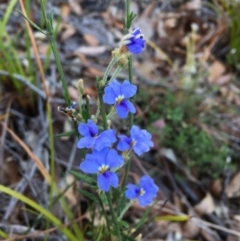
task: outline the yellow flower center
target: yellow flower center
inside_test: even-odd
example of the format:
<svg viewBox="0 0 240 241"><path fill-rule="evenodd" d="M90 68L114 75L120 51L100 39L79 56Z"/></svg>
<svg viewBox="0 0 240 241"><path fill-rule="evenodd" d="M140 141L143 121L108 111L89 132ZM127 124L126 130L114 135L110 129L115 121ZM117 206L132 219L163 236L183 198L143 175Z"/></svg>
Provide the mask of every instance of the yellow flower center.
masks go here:
<svg viewBox="0 0 240 241"><path fill-rule="evenodd" d="M131 144L132 147L136 145L137 141L134 139L132 139Z"/></svg>
<svg viewBox="0 0 240 241"><path fill-rule="evenodd" d="M109 169L109 166L104 164L98 168L100 174L101 173L102 174Z"/></svg>
<svg viewBox="0 0 240 241"><path fill-rule="evenodd" d="M118 103L116 104L120 104L123 99L124 99L124 95L120 95L114 100Z"/></svg>
<svg viewBox="0 0 240 241"><path fill-rule="evenodd" d="M142 187L139 192L139 195L142 196L145 194L145 191Z"/></svg>

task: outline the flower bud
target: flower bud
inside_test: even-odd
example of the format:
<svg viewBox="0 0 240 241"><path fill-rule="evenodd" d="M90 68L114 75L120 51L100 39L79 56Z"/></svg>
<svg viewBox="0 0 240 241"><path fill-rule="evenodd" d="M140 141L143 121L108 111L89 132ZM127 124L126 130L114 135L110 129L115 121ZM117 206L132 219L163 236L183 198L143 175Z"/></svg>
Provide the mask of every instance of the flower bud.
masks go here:
<svg viewBox="0 0 240 241"><path fill-rule="evenodd" d="M77 88L82 95L84 94L84 84L83 79L79 79L77 84Z"/></svg>

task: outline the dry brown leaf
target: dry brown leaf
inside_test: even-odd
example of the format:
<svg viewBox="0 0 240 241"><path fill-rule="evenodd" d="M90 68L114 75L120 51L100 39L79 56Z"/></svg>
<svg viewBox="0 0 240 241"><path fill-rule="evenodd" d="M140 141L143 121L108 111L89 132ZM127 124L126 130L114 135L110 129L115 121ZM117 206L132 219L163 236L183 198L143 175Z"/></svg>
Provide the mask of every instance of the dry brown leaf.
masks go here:
<svg viewBox="0 0 240 241"><path fill-rule="evenodd" d="M90 56L94 56L99 55L104 53L107 49L105 46L82 46L78 48L77 48L74 53L74 54L78 55L76 54L84 54Z"/></svg>
<svg viewBox="0 0 240 241"><path fill-rule="evenodd" d="M94 36L90 34L84 34L84 36L83 36L85 41L86 41L88 45L93 46L98 46L99 42L97 38Z"/></svg>
<svg viewBox="0 0 240 241"><path fill-rule="evenodd" d="M218 84L219 86L224 85L230 82L232 78L232 75L230 74L227 74L223 75L216 79L216 81L214 83Z"/></svg>
<svg viewBox="0 0 240 241"><path fill-rule="evenodd" d="M61 36L61 41L63 42L68 39L73 35L75 34L76 30L72 25L66 24L64 26L65 28Z"/></svg>
<svg viewBox="0 0 240 241"><path fill-rule="evenodd" d="M210 76L209 74L208 81L211 83L215 83L218 78L224 73L226 69L224 65L220 62L218 61L214 61L210 67L209 66L209 70Z"/></svg>
<svg viewBox="0 0 240 241"><path fill-rule="evenodd" d="M61 6L61 16L65 19L67 19L69 16L70 12L70 8L69 4L65 4Z"/></svg>
<svg viewBox="0 0 240 241"><path fill-rule="evenodd" d="M173 223L169 223L167 230L168 230L168 236L166 240L170 240L169 241L171 240L169 238L173 236L169 234L172 233L174 234L174 237L176 235L180 237L182 237L182 233L181 224L178 222L171 222Z"/></svg>
<svg viewBox="0 0 240 241"><path fill-rule="evenodd" d="M164 21L161 19L159 19L157 25L157 32L159 37L162 38L166 38L168 35L166 31L165 30L164 25Z"/></svg>
<svg viewBox="0 0 240 241"><path fill-rule="evenodd" d="M226 188L225 192L228 198L239 197L240 195L240 172L238 172L233 178L229 184Z"/></svg>
<svg viewBox="0 0 240 241"><path fill-rule="evenodd" d="M43 43L42 41L42 43L38 45L38 48L39 54L45 56L47 53L48 48L49 50L49 44Z"/></svg>
<svg viewBox="0 0 240 241"><path fill-rule="evenodd" d="M69 0L69 4L72 11L77 15L81 15L82 13L82 9L80 3L79 5L79 1L75 0L71 0L70 2Z"/></svg>
<svg viewBox="0 0 240 241"><path fill-rule="evenodd" d="M72 100L76 100L74 101L78 100L79 96L79 94L77 88L76 88L72 86L68 86L68 91Z"/></svg>
<svg viewBox="0 0 240 241"><path fill-rule="evenodd" d="M194 210L201 216L203 215L212 213L215 209L215 206L214 201L210 193L207 193L205 197L201 200L201 202L194 206Z"/></svg>
<svg viewBox="0 0 240 241"><path fill-rule="evenodd" d="M195 11L201 8L202 6L201 0L190 0L192 1L188 1L182 8L182 9L190 11L194 11L195 9Z"/></svg>
<svg viewBox="0 0 240 241"><path fill-rule="evenodd" d="M183 224L182 230L183 232L183 237L189 239L196 237L199 234L200 230L200 229L191 219L189 220Z"/></svg>
<svg viewBox="0 0 240 241"><path fill-rule="evenodd" d="M223 183L221 179L216 179L211 183L210 190L211 192L214 197L220 198L220 197L222 193L223 187Z"/></svg>
<svg viewBox="0 0 240 241"><path fill-rule="evenodd" d="M68 132L72 131L73 127L72 126L72 121L68 120L71 118L69 117L70 118L65 118L63 124L63 132ZM59 138L64 141L68 141L70 138L70 136L63 136Z"/></svg>

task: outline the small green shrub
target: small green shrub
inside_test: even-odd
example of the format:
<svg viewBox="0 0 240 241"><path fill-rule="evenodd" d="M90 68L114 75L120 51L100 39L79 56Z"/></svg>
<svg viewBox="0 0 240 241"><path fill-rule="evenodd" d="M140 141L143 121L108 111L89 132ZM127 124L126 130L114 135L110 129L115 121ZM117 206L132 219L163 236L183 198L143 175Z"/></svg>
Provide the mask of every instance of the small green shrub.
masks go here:
<svg viewBox="0 0 240 241"><path fill-rule="evenodd" d="M153 122L160 119L163 119L166 125L159 136L160 142L162 146L173 149L176 154L191 168L196 169L199 175L211 175L218 176L223 170L226 165L226 160L229 155L229 151L227 145L227 143L221 142L201 129L197 122L201 123L205 120L211 120L211 115L206 119L206 112L203 121L200 115L201 113L201 105L204 98L194 93L195 92L178 91L174 93L169 91L164 94L157 96L154 92L158 90L154 89L150 91L141 90L138 96L138 102L140 106L144 103L152 103L147 114L148 123L150 129ZM155 129L153 133L157 133Z"/></svg>

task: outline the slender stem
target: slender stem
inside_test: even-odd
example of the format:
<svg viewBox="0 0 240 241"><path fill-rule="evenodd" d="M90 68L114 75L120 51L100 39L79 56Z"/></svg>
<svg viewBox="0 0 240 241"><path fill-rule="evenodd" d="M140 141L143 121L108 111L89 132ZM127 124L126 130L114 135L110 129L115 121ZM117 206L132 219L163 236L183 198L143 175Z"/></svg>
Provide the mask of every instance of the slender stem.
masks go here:
<svg viewBox="0 0 240 241"><path fill-rule="evenodd" d="M125 188L127 180L127 177L130 170L131 159L129 159L126 164L125 171L123 179L123 185L122 183L123 190Z"/></svg>
<svg viewBox="0 0 240 241"><path fill-rule="evenodd" d="M110 82L115 79L115 78L119 73L122 69L122 67L118 65L117 69L115 70L112 76L109 81Z"/></svg>
<svg viewBox="0 0 240 241"><path fill-rule="evenodd" d="M132 85L133 80L133 76L132 65L132 56L129 56L128 63L128 69L129 81ZM133 124L133 113L130 113L129 118L129 132ZM132 103L134 99L134 98L135 97L131 98Z"/></svg>
<svg viewBox="0 0 240 241"><path fill-rule="evenodd" d="M120 221L126 212L132 205L134 201L135 200L131 200L124 208L120 214L117 220Z"/></svg>
<svg viewBox="0 0 240 241"><path fill-rule="evenodd" d="M54 146L54 140L53 131L51 106L50 105L48 101L47 104L47 113L49 125L48 123L49 138L50 154L50 173L51 177L50 194L51 192L50 199L50 203L49 208L51 211L52 206L51 203L53 203L53 198L55 187L53 186L55 186L54 182L55 178L55 169Z"/></svg>
<svg viewBox="0 0 240 241"><path fill-rule="evenodd" d="M99 95L100 107L100 109L101 115L103 119L103 124L105 131L107 128L107 121L105 107L103 100L103 96L101 92Z"/></svg>
<svg viewBox="0 0 240 241"><path fill-rule="evenodd" d="M107 192L106 195L110 209L110 210L114 224L116 232L117 232L118 241L122 241L121 235L117 219L115 215L114 209L113 207L112 200L110 194L110 192Z"/></svg>
<svg viewBox="0 0 240 241"><path fill-rule="evenodd" d="M50 42L54 56L56 63L57 67L60 77L64 91L64 98L67 105L70 105L71 103L70 96L68 90L67 83L63 70L60 60L60 58L57 49L55 40L53 35L49 37Z"/></svg>
<svg viewBox="0 0 240 241"><path fill-rule="evenodd" d="M67 105L70 105L71 103L70 97L67 86L67 82L64 74L60 59L56 45L56 44L54 36L54 30L52 26L52 21L51 19L47 17L46 11L45 9L46 3L44 0L40 0L41 8L43 17L47 28L48 34L49 39L52 50L56 63L57 67L60 77L64 91L64 98Z"/></svg>
<svg viewBox="0 0 240 241"><path fill-rule="evenodd" d="M125 26L125 30L127 34L128 32L131 24L130 13L130 0L126 0L126 13ZM131 54L128 58L128 69L129 81L132 85L133 79L132 62L132 58ZM124 176L123 183L123 187L125 187L127 179L128 174L130 170L131 160L130 158L127 162ZM133 125L133 115L134 114L130 113L129 118L129 133L131 129L131 128ZM133 98L131 98L131 101L133 101Z"/></svg>
<svg viewBox="0 0 240 241"><path fill-rule="evenodd" d="M112 58L109 64L106 69L104 74L103 79L104 85L106 83L107 79L108 76L110 71L113 66L118 60L119 59L115 57L113 58Z"/></svg>
<svg viewBox="0 0 240 241"><path fill-rule="evenodd" d="M128 33L130 26L131 23L130 20L131 22L130 17L130 0L126 0L126 7L125 22L125 27L124 25L125 29L124 30L125 34L129 34Z"/></svg>

